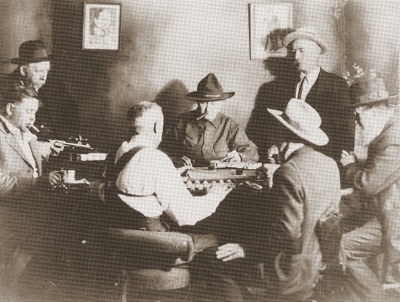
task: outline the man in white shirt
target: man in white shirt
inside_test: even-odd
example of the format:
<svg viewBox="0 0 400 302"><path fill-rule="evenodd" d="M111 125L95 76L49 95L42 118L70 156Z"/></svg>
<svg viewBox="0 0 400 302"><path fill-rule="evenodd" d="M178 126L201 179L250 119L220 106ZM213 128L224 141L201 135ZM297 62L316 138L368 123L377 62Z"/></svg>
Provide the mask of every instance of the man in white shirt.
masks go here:
<svg viewBox="0 0 400 302"><path fill-rule="evenodd" d="M131 150L135 150L135 154L126 160L126 164L120 171L116 171L115 183L119 199L133 210L132 214L142 218L143 225L138 225L139 228L144 228L148 230L167 231L168 227L165 222L164 217L177 226L193 225L213 214L220 203L232 189L225 187L217 186L211 187L205 196L192 196L183 182L181 176L189 167L184 167L176 169L169 157L164 153L157 149L162 139L163 125L163 115L160 107L155 103L143 101L129 109L127 117L134 134L129 141L124 141L116 153L114 164L118 167L118 162ZM110 174L112 167L107 166L106 177Z"/></svg>

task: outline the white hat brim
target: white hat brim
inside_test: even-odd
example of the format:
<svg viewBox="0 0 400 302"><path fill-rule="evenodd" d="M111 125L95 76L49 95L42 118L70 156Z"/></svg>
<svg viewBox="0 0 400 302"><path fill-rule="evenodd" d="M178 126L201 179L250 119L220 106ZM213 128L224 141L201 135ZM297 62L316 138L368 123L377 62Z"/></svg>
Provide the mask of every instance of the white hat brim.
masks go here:
<svg viewBox="0 0 400 302"><path fill-rule="evenodd" d="M301 138L317 146L322 146L326 145L329 141L329 139L325 132L318 128L313 131L307 132L298 130L291 125L285 120L282 117L283 112L278 110L271 109L267 108L268 112L273 115L276 119L291 131Z"/></svg>

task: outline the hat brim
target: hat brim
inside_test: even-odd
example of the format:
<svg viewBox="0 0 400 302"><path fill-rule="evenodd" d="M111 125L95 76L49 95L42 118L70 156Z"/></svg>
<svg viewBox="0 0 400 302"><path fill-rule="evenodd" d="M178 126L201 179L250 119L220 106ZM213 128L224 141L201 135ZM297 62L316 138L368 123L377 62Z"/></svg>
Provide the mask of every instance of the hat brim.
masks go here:
<svg viewBox="0 0 400 302"><path fill-rule="evenodd" d="M271 109L267 108L268 112L273 116L282 124L291 131L298 136L303 139L317 146L322 146L326 145L329 141L329 139L327 135L319 128L314 131L310 132L299 131L299 130L295 128L291 125L285 120L282 117L283 112L278 110Z"/></svg>
<svg viewBox="0 0 400 302"><path fill-rule="evenodd" d="M216 96L206 96L203 94L196 91L186 94L185 97L186 99L194 101L211 102L228 99L234 96L235 94L235 92L225 92L220 95Z"/></svg>
<svg viewBox="0 0 400 302"><path fill-rule="evenodd" d="M34 58L27 59L17 58L13 58L11 59L11 63L15 64L19 64L36 63L46 61L51 61L51 55L50 55L46 57Z"/></svg>
<svg viewBox="0 0 400 302"><path fill-rule="evenodd" d="M385 103L383 102L389 101L389 104L394 104L399 102L399 95L392 95L384 98L365 101L356 103L347 105L350 106L348 107L354 108L362 106L372 106L381 103ZM395 99L397 98L396 102L392 100L396 100Z"/></svg>
<svg viewBox="0 0 400 302"><path fill-rule="evenodd" d="M305 39L310 40L318 44L321 49L321 54L324 54L328 49L327 44L321 39L312 34L304 32L299 32L293 31L295 32L290 33L284 37L283 42L283 43L287 48L289 44L298 39Z"/></svg>

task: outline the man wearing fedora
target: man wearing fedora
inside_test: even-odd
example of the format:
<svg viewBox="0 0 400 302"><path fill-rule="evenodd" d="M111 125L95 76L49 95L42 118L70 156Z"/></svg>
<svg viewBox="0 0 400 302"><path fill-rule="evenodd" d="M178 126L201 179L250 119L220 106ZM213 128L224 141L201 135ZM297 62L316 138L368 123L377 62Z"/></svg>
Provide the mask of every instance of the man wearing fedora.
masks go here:
<svg viewBox="0 0 400 302"><path fill-rule="evenodd" d="M347 106L349 101L348 89L346 81L342 78L321 68L318 61L320 55L324 54L328 49L327 45L323 39L314 33L313 29L305 28L300 28L284 37L283 43L289 49L289 53L293 56L294 64L297 68L299 72L300 78L298 82L293 84L292 91L292 97L303 100L313 107L320 114L322 122L321 129L329 136L329 142L326 146L318 147L320 151L336 160L339 163L341 151L344 149L353 148L354 134L354 121L352 113ZM270 157L277 151L275 146L268 151ZM284 102L290 101L288 100L281 100ZM286 104L282 104L283 109Z"/></svg>
<svg viewBox="0 0 400 302"><path fill-rule="evenodd" d="M308 104L298 99L291 99L284 112L278 110L268 109L269 113L277 120L278 137L275 142L278 147L283 163L274 173L274 184L270 193L265 196L267 205L263 221L255 230L259 233L254 238L254 243L230 243L220 246L216 252L216 261L220 266L227 262L234 262L241 258L256 259L265 263L265 273L271 281L268 287L268 293L273 301L279 300L302 301L311 297L319 278L319 273L325 259L321 253L324 248L320 243L316 233L316 227L318 223L324 221L333 214L338 212L338 208L341 197L339 170L335 161L313 148L327 145L329 140L326 134L320 129L321 119L317 112Z"/></svg>
<svg viewBox="0 0 400 302"><path fill-rule="evenodd" d="M57 72L48 78L52 62L52 56L48 55L46 46L44 42L40 40L30 40L22 43L19 47L19 57L11 59L11 63L19 65L9 76L7 80L7 84L2 87L6 90L11 86L21 86L31 88L42 102L44 106L38 112L36 122L37 127L41 132L37 134L40 140L46 140L50 138L59 138L66 139L70 135L77 135L79 122L78 119L78 107L63 83L59 78L54 75L59 73Z"/></svg>
<svg viewBox="0 0 400 302"><path fill-rule="evenodd" d="M383 284L400 283L400 153L400 114L398 106L398 95L389 95L384 88L379 90L373 89L363 89L369 93L365 93L355 99L353 106L356 116L356 121L360 126L364 142L368 147L367 160L359 160L354 152L343 151L341 162L347 169L346 176L350 184L361 193L370 198L368 206L372 211L373 218L360 227L343 235L341 245L341 258L348 280L352 301L379 301L384 299L385 295ZM369 265L371 259L383 253L383 266L380 278Z"/></svg>
<svg viewBox="0 0 400 302"><path fill-rule="evenodd" d="M230 162L257 162L259 158L256 145L250 141L242 127L231 118L221 113L221 108L224 103L223 101L234 96L235 92L225 92L214 74L210 73L198 83L197 91L189 92L184 98L197 102L198 106L195 110L183 113L178 118L177 122L173 125L172 129L167 130L161 147L176 163L180 161L185 164L195 163L196 166L208 165L210 160L218 160Z"/></svg>

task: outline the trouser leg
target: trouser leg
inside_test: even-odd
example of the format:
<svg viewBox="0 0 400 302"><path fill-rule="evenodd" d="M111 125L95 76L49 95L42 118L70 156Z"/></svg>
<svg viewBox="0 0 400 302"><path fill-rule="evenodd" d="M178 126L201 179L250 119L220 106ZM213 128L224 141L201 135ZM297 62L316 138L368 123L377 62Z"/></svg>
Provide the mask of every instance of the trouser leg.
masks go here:
<svg viewBox="0 0 400 302"><path fill-rule="evenodd" d="M400 208L395 205L387 205L387 208L382 209L382 228L383 238L382 242L385 249L384 266L383 271L383 282L394 283L400 283L400 218Z"/></svg>
<svg viewBox="0 0 400 302"><path fill-rule="evenodd" d="M192 280L193 292L193 301L234 301L239 302L244 300L240 288L233 277L238 274L241 268L238 264L241 260L226 263L216 258L216 253L217 248L209 248L196 255L192 262L190 264L190 268Z"/></svg>
<svg viewBox="0 0 400 302"><path fill-rule="evenodd" d="M352 301L380 301L384 295L383 287L377 275L373 272L368 264L368 261L374 258L382 252L381 244L382 236L381 226L377 219L374 219L369 221L362 226L342 236L340 256L345 271L350 294L353 295Z"/></svg>

